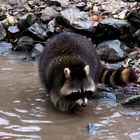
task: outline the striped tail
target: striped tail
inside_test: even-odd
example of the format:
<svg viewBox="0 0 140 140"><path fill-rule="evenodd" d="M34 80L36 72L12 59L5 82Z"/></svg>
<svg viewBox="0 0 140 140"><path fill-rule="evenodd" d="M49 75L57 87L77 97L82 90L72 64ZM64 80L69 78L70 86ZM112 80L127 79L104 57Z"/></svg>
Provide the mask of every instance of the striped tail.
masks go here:
<svg viewBox="0 0 140 140"><path fill-rule="evenodd" d="M123 68L116 70L104 68L101 75L100 79L100 83L104 83L110 86L124 86L128 84L129 83L136 82L138 78L134 70L130 68Z"/></svg>

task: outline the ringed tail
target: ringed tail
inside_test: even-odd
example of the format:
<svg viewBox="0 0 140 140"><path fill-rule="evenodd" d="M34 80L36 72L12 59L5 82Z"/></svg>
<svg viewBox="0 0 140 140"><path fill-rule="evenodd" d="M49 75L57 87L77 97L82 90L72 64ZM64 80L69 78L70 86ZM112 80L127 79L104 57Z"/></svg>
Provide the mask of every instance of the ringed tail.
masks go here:
<svg viewBox="0 0 140 140"><path fill-rule="evenodd" d="M100 83L103 83L110 86L124 86L128 84L129 83L134 83L136 82L138 78L135 72L132 68L121 68L116 70L104 68L102 71L102 73L100 79Z"/></svg>

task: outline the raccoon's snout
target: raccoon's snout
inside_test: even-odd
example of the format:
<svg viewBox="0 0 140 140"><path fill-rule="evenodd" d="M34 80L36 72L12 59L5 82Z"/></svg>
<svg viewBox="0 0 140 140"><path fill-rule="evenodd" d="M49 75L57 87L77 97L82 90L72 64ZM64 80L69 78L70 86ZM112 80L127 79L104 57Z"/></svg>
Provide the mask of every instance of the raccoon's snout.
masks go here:
<svg viewBox="0 0 140 140"><path fill-rule="evenodd" d="M88 99L86 98L81 98L77 100L76 103L82 107L86 107L88 102Z"/></svg>

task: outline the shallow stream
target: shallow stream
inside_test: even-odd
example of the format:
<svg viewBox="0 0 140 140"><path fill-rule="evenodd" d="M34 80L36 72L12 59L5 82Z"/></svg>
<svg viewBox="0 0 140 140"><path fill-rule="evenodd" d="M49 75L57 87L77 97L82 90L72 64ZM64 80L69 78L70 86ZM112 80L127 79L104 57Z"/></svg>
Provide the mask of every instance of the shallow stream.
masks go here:
<svg viewBox="0 0 140 140"><path fill-rule="evenodd" d="M137 110L134 108L126 108L118 104L115 100L107 99L94 100L91 105L86 109L90 112L83 115L75 115L67 113L63 113L56 110L52 107L44 93L46 92L41 85L38 75L38 68L36 62L21 62L17 60L4 58L0 58L0 139L7 140L57 140L94 140L140 140L140 114L138 111L135 115L131 115Z"/></svg>

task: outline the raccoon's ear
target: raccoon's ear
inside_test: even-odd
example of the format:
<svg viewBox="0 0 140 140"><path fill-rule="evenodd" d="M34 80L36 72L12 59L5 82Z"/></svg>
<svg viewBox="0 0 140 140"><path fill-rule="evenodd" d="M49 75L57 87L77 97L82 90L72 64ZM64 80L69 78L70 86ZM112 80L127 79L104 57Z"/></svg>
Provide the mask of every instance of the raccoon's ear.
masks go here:
<svg viewBox="0 0 140 140"><path fill-rule="evenodd" d="M87 77L89 75L90 71L89 65L86 65L83 70L85 71Z"/></svg>
<svg viewBox="0 0 140 140"><path fill-rule="evenodd" d="M66 78L70 78L70 74L71 72L69 68L64 68L64 74Z"/></svg>

